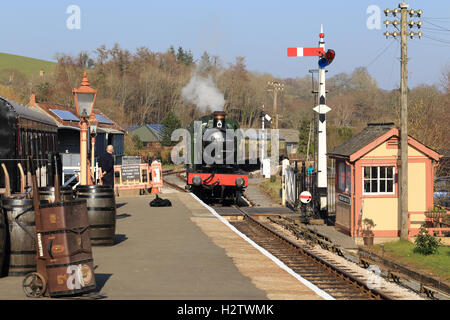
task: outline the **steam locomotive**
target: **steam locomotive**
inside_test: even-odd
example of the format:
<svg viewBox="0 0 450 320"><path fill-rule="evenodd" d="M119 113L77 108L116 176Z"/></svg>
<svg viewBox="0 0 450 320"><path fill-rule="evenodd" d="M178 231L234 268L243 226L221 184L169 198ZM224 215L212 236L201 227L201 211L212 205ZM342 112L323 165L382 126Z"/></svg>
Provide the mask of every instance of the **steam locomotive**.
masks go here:
<svg viewBox="0 0 450 320"><path fill-rule="evenodd" d="M248 172L244 171L237 163L237 140L235 136L231 138L226 136L226 130L230 129L234 131L239 129L240 127L237 121L226 117L226 112L215 112L211 115L204 116L192 122L188 127L191 135L191 164L186 166L186 172L187 188L203 200L222 203L231 201L239 205L244 205L242 198L243 192L248 185ZM197 145L201 142L201 148ZM209 157L204 156L209 153Z"/></svg>

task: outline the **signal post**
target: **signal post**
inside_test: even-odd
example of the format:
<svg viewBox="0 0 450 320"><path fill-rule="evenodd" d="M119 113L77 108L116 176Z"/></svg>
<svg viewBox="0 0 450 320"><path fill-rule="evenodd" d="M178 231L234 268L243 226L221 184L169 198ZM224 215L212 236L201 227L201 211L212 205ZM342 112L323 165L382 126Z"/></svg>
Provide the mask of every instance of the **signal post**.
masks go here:
<svg viewBox="0 0 450 320"><path fill-rule="evenodd" d="M319 47L315 48L288 48L287 52L289 57L309 56L315 56L319 57L319 86L317 106L313 110L319 114L318 121L318 135L317 156L318 162L316 165L317 169L316 190L317 207L320 217L326 219L328 214L327 199L327 163L326 132L326 113L331 110L326 104L326 94L325 77L326 71L325 67L329 65L334 59L336 53L332 50L325 51L325 45L323 28L321 25L321 31L319 35Z"/></svg>

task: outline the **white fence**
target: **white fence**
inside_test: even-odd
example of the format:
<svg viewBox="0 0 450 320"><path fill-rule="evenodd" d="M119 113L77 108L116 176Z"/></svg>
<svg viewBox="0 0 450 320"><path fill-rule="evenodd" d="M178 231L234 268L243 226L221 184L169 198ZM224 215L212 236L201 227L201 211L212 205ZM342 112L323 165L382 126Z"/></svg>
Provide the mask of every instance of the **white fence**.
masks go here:
<svg viewBox="0 0 450 320"><path fill-rule="evenodd" d="M282 161L282 205L294 208L298 205L299 196L302 191L309 191L313 196L317 193L315 189L316 183L316 173L307 174L305 169L305 177L303 177L302 170L296 174L295 165L291 165L287 159ZM327 169L328 176L327 197L327 209L329 214L335 214L335 169L333 165ZM312 200L310 205L314 204ZM304 190L300 189L304 188Z"/></svg>
<svg viewBox="0 0 450 320"><path fill-rule="evenodd" d="M286 159L282 161L282 206L288 206L295 207L298 198L296 185L297 185L295 172L294 167L290 165L289 160Z"/></svg>

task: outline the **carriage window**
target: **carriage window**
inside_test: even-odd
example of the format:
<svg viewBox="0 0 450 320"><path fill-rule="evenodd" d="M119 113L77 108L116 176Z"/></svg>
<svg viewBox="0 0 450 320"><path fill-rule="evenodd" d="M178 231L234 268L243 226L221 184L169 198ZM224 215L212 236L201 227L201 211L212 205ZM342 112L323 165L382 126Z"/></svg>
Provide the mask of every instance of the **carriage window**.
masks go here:
<svg viewBox="0 0 450 320"><path fill-rule="evenodd" d="M394 194L395 176L394 167L380 166L382 167L363 167L363 188L364 194Z"/></svg>
<svg viewBox="0 0 450 320"><path fill-rule="evenodd" d="M22 143L23 155L25 159L28 154L28 140L26 132L23 132L22 135Z"/></svg>
<svg viewBox="0 0 450 320"><path fill-rule="evenodd" d="M29 150L29 154L27 155L30 155L34 157L34 152L33 139L33 135L30 131L28 134Z"/></svg>

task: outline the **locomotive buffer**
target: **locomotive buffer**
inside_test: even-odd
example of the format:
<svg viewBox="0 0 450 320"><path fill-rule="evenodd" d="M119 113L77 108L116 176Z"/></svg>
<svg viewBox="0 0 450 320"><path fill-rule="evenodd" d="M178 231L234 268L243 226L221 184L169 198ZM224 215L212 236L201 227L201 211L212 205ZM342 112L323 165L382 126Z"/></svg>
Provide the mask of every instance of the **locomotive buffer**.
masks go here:
<svg viewBox="0 0 450 320"><path fill-rule="evenodd" d="M326 98L325 77L326 71L325 67L332 63L336 53L331 49L325 52L325 43L324 39L323 26L321 26L321 31L319 35L319 47L315 48L288 48L287 51L288 57L292 57L315 56L319 57L318 66L319 64L319 86L317 106L313 110L319 114L318 120L317 165L317 175L316 184L314 190L314 210L321 218L326 219L328 215L327 196L327 178L326 133L326 113L331 110L326 104Z"/></svg>

